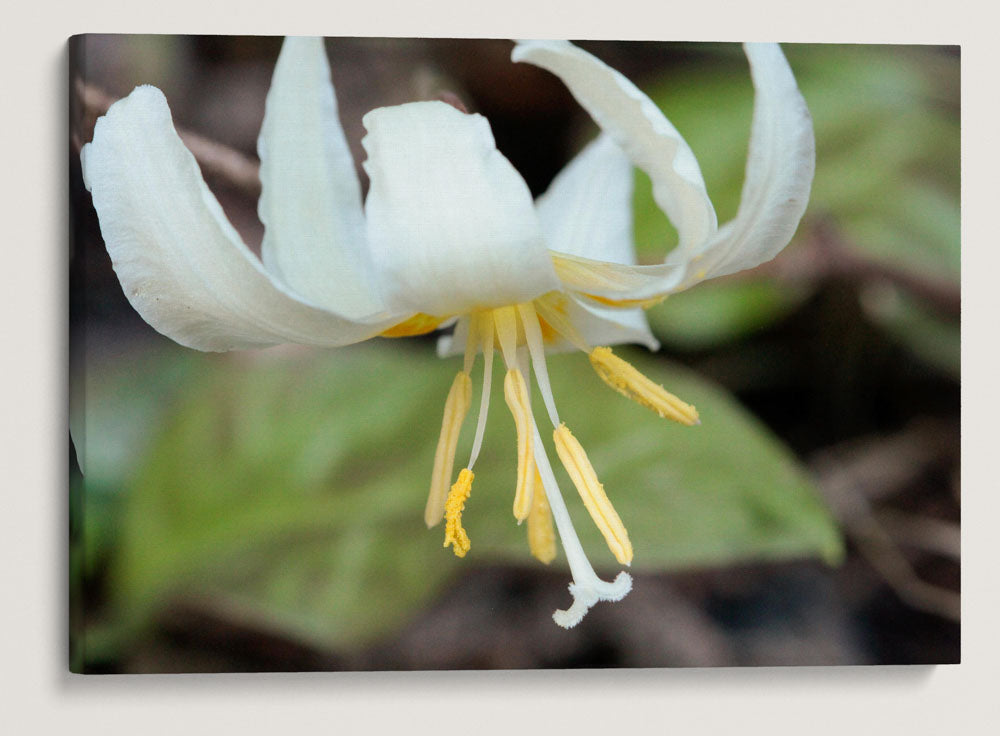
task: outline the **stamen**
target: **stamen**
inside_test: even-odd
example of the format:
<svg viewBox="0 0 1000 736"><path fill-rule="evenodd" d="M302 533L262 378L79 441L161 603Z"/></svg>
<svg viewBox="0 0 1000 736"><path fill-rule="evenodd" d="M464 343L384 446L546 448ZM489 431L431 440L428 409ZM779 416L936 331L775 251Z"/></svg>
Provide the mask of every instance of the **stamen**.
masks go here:
<svg viewBox="0 0 1000 736"><path fill-rule="evenodd" d="M452 475L456 450L462 424L470 407L471 399L471 379L468 373L463 371L457 374L450 389L445 405L441 431L435 455L431 484L424 517L428 527L432 527L440 522L444 514L446 497Z"/></svg>
<svg viewBox="0 0 1000 736"><path fill-rule="evenodd" d="M517 482L513 510L514 515L519 524L527 518L531 510L534 487L534 467L532 435L532 419L528 389L521 371L515 367L507 371L504 383L505 399L515 421L517 435L518 457Z"/></svg>
<svg viewBox="0 0 1000 736"><path fill-rule="evenodd" d="M464 358L464 364L463 369L465 373L470 374L473 365L481 344L481 339L479 335L479 324L480 320L474 315L468 316L468 326Z"/></svg>
<svg viewBox="0 0 1000 736"><path fill-rule="evenodd" d="M517 315L513 306L496 308L492 312L492 317L505 363L509 369L516 359L517 331Z"/></svg>
<svg viewBox="0 0 1000 736"><path fill-rule="evenodd" d="M481 322L476 328L476 333L482 341L484 361L483 387L475 436L468 466L470 470L474 465L482 445L489 405L493 366L494 346L494 331L488 317L474 316L473 320ZM470 340L472 335L470 330Z"/></svg>
<svg viewBox="0 0 1000 736"><path fill-rule="evenodd" d="M471 542L462 525L462 513L464 509L464 505L470 495L474 475L470 469L466 468L461 471L457 480L452 486L447 498L445 515L446 521L446 532L443 546L453 545L454 554L458 557L464 557L471 547Z"/></svg>
<svg viewBox="0 0 1000 736"><path fill-rule="evenodd" d="M517 341L517 313L512 306L493 309L493 318L504 359L508 369L504 383L504 391L506 402L514 418L517 433L518 455L517 481L513 509L513 513L519 524L525 520L530 512L534 485L532 429L533 421L530 405L530 395L523 375L518 368Z"/></svg>
<svg viewBox="0 0 1000 736"><path fill-rule="evenodd" d="M525 338L534 368L539 390L553 426L557 426L560 424L547 371L544 346L540 327L534 307L529 302L516 305L518 310L524 331Z"/></svg>
<svg viewBox="0 0 1000 736"><path fill-rule="evenodd" d="M599 347L591 351L589 356L594 369L606 384L624 396L654 411L662 418L667 418L688 426L701 424L695 407L682 401L645 376L626 361L614 355L609 347Z"/></svg>
<svg viewBox="0 0 1000 736"><path fill-rule="evenodd" d="M622 564L629 565L632 559L633 551L625 527L606 494L584 450L565 424L561 424L554 432L554 439L557 452L562 462L578 491L589 513L618 561Z"/></svg>
<svg viewBox="0 0 1000 736"><path fill-rule="evenodd" d="M527 521L527 533L530 552L536 558L544 564L548 564L556 557L556 542L551 509L542 486L542 481L536 465L533 472L535 489L529 515Z"/></svg>

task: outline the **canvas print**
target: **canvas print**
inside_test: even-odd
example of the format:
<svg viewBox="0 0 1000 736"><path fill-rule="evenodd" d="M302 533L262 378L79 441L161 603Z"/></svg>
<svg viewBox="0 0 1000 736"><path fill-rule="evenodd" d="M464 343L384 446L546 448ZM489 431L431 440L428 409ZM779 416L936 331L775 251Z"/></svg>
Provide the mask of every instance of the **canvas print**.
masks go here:
<svg viewBox="0 0 1000 736"><path fill-rule="evenodd" d="M952 663L959 661L960 53L958 47L529 40L91 35L70 40L70 670L85 673L655 667Z"/></svg>

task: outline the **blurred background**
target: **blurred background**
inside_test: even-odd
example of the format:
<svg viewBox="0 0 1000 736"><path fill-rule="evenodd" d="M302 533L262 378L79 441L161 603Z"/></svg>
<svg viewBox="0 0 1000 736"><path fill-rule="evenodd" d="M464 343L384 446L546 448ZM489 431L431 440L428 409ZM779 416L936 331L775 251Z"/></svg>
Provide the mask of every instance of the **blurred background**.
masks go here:
<svg viewBox="0 0 1000 736"><path fill-rule="evenodd" d="M87 35L71 40L69 157L71 218L70 666L76 672L121 672L942 663L959 661L960 52L954 47L784 45L816 124L817 170L810 206L792 244L770 264L674 295L647 315L664 349L617 351L700 410L700 428L674 427L606 389L580 353L553 357L549 366L560 411L586 448L636 547L633 592L619 604L598 604L577 628L564 632L549 617L570 602L564 557L545 567L529 556L524 531L509 514L516 458L513 423L506 411L492 411L465 522L474 547L463 561L441 548L443 529L426 530L422 516L444 400L458 363L435 358L433 336L324 351L295 347L226 354L190 351L157 334L129 306L113 273L80 172L79 150L108 104L146 82L164 90L178 126L230 219L251 247L259 248L255 143L280 38ZM597 130L556 79L536 68L511 64L507 41L346 38L326 41L343 124L360 170L363 113L375 107L452 94L489 119L499 146L537 194ZM692 145L722 223L736 214L754 97L745 59L737 44L582 42L650 95ZM636 173L635 232L640 261L656 262L673 246L676 234L652 202L648 179ZM618 568L564 477L570 511L595 567L610 576ZM472 441L467 426L458 457Z"/></svg>

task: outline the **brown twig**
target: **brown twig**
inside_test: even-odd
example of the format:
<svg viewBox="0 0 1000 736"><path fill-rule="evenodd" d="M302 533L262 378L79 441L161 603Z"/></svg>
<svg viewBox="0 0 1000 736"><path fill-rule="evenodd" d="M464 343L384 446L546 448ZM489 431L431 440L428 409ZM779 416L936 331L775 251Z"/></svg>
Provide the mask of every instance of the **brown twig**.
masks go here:
<svg viewBox="0 0 1000 736"><path fill-rule="evenodd" d="M932 466L953 460L957 451L952 440L955 436L953 426L945 422L922 420L893 435L881 437L866 437L833 446L813 454L808 462L819 479L830 503L838 517L845 520L858 513L867 513L871 504L889 499L919 478Z"/></svg>
<svg viewBox="0 0 1000 736"><path fill-rule="evenodd" d="M206 177L222 182L255 201L260 196L259 162L232 148L177 126L177 131L182 140L195 157ZM116 100L98 88L78 80L75 84L75 91L83 107L85 132L74 132L73 138L75 146L82 146L82 140L91 138L93 122L107 111Z"/></svg>
<svg viewBox="0 0 1000 736"><path fill-rule="evenodd" d="M872 515L856 521L849 530L859 550L868 562L904 602L915 608L939 615L950 620L959 621L961 613L960 595L956 592L928 583L920 578L888 532Z"/></svg>
<svg viewBox="0 0 1000 736"><path fill-rule="evenodd" d="M900 545L940 554L957 559L960 553L959 530L957 525L932 518L886 511L875 512L872 505L901 491L934 465L953 456L955 449L941 438L951 435L948 426L922 421L893 436L867 440L823 451L813 457L810 464L832 509L866 561L907 605L957 621L961 614L959 593L922 581L900 549Z"/></svg>
<svg viewBox="0 0 1000 736"><path fill-rule="evenodd" d="M886 262L878 261L864 256L861 249L847 240L829 217L814 219L801 245L754 271L746 272L749 278L764 273L780 280L798 282L843 277L865 282L880 281L889 283L924 301L945 317L958 319L961 309L960 288L953 280L937 277Z"/></svg>
<svg viewBox="0 0 1000 736"><path fill-rule="evenodd" d="M878 521L893 539L897 540L901 546L913 548L958 560L961 553L961 539L960 528L957 523L915 514L892 510L882 510L877 515Z"/></svg>

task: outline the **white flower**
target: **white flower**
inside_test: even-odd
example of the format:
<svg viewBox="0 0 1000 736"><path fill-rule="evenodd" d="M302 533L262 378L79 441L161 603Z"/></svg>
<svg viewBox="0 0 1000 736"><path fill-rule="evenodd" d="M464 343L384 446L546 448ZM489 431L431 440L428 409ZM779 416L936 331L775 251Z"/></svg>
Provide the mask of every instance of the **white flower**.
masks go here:
<svg viewBox="0 0 1000 736"><path fill-rule="evenodd" d="M373 110L364 117L370 191L362 209L360 187L340 123L323 42L314 38L288 38L278 59L259 142L262 191L258 209L265 230L260 261L243 243L205 184L195 160L176 134L162 92L145 85L111 107L82 153L83 171L117 275L131 304L153 327L185 346L215 351L293 343L337 347L379 336L421 335L454 321L453 333L440 339L440 353L466 356L447 399L425 518L430 527L446 517L446 542L462 557L471 545L460 521L485 427L495 344L505 360L504 395L517 427L518 469L513 512L519 522L527 519L530 551L545 563L554 558L557 528L573 575L571 608L553 614L557 624L573 627L597 600L619 600L631 589L631 577L622 571L612 583L598 579L584 554L559 491L531 408L528 382L532 366L551 422L557 453L620 564L632 562L632 544L582 448L558 417L545 365L545 350L581 348L607 384L660 414L686 424L697 423L697 413L610 352L609 343L638 342L657 349L641 309L701 280L749 268L773 257L790 239L806 206L813 173L814 147L810 117L780 48L771 44L745 46L757 95L742 203L734 220L720 229L692 150L655 105L623 76L569 42L518 42L511 58L540 66L559 76L604 132L574 159L535 203L524 181L496 148L487 120L439 102L420 102ZM631 230L632 165L650 175L655 199L677 227L680 242L663 264L636 266ZM471 458L453 483L454 460L460 429L471 402L471 370L478 353L484 353L483 392Z"/></svg>

